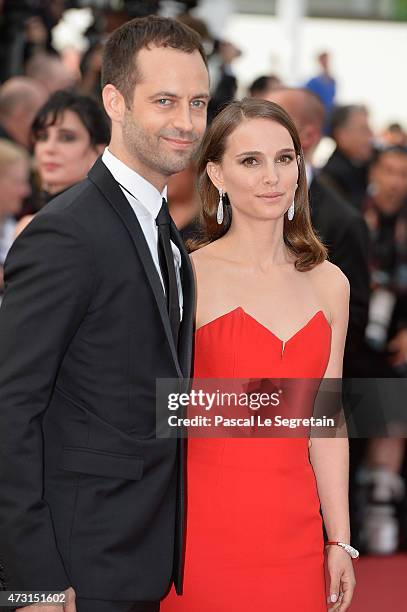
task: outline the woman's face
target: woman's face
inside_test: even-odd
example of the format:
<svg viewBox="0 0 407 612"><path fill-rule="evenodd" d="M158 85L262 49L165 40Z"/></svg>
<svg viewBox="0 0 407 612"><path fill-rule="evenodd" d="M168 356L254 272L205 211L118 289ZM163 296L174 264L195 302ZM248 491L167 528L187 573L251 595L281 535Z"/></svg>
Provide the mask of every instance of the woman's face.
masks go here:
<svg viewBox="0 0 407 612"><path fill-rule="evenodd" d="M298 179L298 163L292 139L287 129L275 121L260 118L246 120L228 137L224 157L220 164L208 163L208 173L217 188L222 187L229 197L233 210L252 218L267 220L281 218L293 202Z"/></svg>
<svg viewBox="0 0 407 612"><path fill-rule="evenodd" d="M29 162L23 159L9 164L3 168L0 174L0 215L4 216L13 215L17 215L21 212L23 200L31 194L31 188L29 178Z"/></svg>
<svg viewBox="0 0 407 612"><path fill-rule="evenodd" d="M55 123L37 134L34 150L36 160L42 183L45 189L52 193L56 193L76 183L85 178L88 172L98 157L98 152L91 142L89 134L83 123L75 112L66 109L57 119Z"/></svg>

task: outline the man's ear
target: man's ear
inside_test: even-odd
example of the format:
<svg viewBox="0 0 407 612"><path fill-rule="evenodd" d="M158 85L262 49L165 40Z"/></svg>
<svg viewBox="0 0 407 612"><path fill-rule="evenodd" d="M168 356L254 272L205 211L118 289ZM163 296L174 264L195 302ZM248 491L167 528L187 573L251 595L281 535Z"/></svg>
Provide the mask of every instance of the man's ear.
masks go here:
<svg viewBox="0 0 407 612"><path fill-rule="evenodd" d="M312 124L308 124L302 128L300 133L301 143L304 150L307 151L312 148L315 148L321 139L322 134L320 129L316 126Z"/></svg>
<svg viewBox="0 0 407 612"><path fill-rule="evenodd" d="M225 190L223 175L220 165L216 163L212 162L208 162L206 168L207 173L211 181L217 189L221 189Z"/></svg>
<svg viewBox="0 0 407 612"><path fill-rule="evenodd" d="M98 154L99 155L103 154L104 151L107 145L107 143L105 144L97 144L96 146L96 150Z"/></svg>
<svg viewBox="0 0 407 612"><path fill-rule="evenodd" d="M115 86L111 84L107 84L102 90L102 94L103 104L107 114L113 122L121 122L123 118L126 106L123 96Z"/></svg>

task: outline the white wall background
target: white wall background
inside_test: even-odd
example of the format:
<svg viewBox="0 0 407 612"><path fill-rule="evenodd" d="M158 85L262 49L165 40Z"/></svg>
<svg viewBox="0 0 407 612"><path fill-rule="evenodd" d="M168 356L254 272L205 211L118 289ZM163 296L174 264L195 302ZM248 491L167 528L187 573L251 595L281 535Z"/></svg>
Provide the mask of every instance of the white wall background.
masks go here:
<svg viewBox="0 0 407 612"><path fill-rule="evenodd" d="M297 73L303 81L316 73L315 55L322 50L330 51L332 59L332 68L337 80L338 89L337 98L338 103L362 103L367 105L371 112L371 121L374 129L382 129L388 122L399 121L407 128L407 79L405 65L407 54L407 24L397 24L388 22L335 20L305 18L302 22L297 53ZM229 17L223 36L243 50L243 56L233 64L244 94L244 88L257 76L271 72L278 74L288 84L301 86L303 82L293 83L289 74L285 74L286 56L289 51L289 42L285 37L284 30L276 17L236 14Z"/></svg>

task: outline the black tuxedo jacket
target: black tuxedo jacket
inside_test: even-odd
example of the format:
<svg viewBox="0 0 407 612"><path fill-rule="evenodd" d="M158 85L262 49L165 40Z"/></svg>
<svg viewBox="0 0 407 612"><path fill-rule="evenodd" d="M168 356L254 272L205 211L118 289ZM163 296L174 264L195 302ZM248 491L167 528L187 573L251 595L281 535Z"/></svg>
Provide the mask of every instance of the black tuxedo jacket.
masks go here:
<svg viewBox="0 0 407 612"><path fill-rule="evenodd" d="M360 355L364 345L365 330L368 318L369 296L369 271L368 264L369 236L366 224L361 214L350 204L339 196L336 192L315 176L310 184L310 202L312 223L324 243L328 247L329 260L340 268L347 277L350 284L350 299L348 332L345 351L344 368L344 376L358 376Z"/></svg>
<svg viewBox="0 0 407 612"><path fill-rule="evenodd" d="M174 345L162 286L138 220L124 195L102 161L98 160L85 180L54 199L33 220L12 247L5 265L6 292L0 313L0 557L7 589L32 590L75 588L78 596L95 599L152 601L161 598L172 581L181 589L183 537L183 441L155 438L155 386L157 378L180 378L190 376L194 291L190 261L174 225L171 232L181 252L184 307L178 351Z"/></svg>
<svg viewBox="0 0 407 612"><path fill-rule="evenodd" d="M369 166L368 162L356 166L340 149L336 148L324 167L320 174L320 182L324 181L330 187L359 211L362 209L362 204L366 194L368 183L368 172Z"/></svg>

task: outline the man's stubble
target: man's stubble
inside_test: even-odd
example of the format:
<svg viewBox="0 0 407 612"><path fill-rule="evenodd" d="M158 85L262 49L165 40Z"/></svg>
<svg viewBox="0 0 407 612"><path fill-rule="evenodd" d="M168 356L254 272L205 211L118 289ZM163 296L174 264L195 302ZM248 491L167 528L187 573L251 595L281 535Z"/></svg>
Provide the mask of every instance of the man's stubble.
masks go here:
<svg viewBox="0 0 407 612"><path fill-rule="evenodd" d="M122 132L124 145L132 158L137 159L144 165L156 173L166 176L170 176L186 169L199 146L201 139L195 132L181 132L173 130L165 129L153 134L144 129L140 124L136 122L131 112L126 110L123 123L123 128ZM194 141L190 148L171 152L163 150L162 141L162 137L184 139Z"/></svg>

